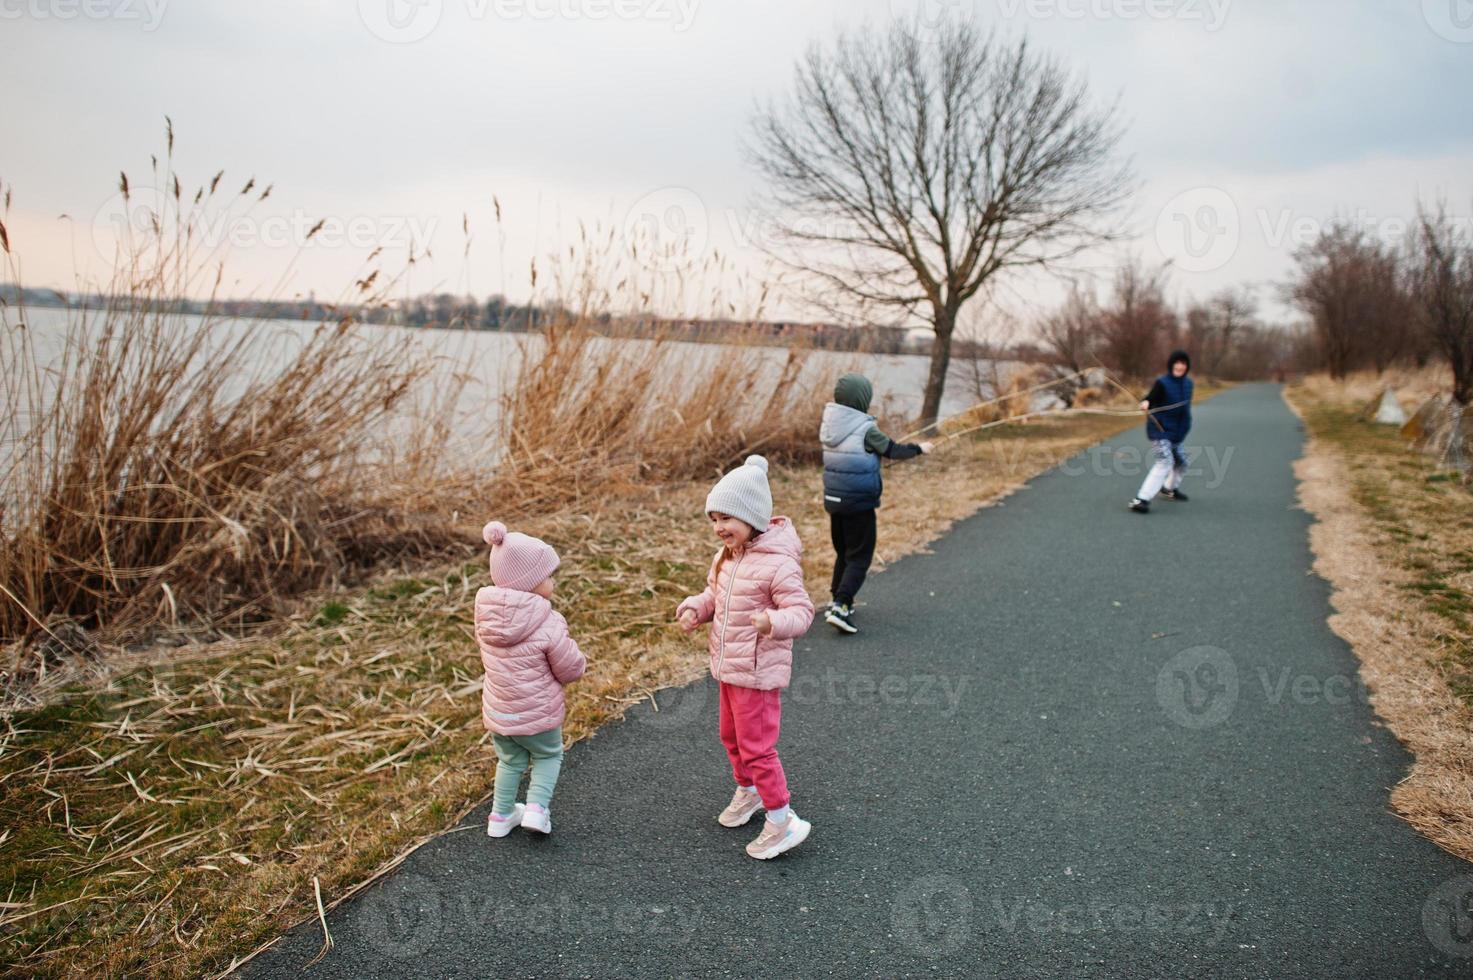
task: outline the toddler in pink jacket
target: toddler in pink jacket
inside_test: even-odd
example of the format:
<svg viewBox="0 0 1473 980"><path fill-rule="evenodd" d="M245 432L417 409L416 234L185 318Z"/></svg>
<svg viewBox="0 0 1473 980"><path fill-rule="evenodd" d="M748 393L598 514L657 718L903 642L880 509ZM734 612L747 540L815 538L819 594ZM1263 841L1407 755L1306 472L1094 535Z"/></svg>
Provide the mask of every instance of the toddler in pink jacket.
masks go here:
<svg viewBox="0 0 1473 980"><path fill-rule="evenodd" d="M561 562L554 549L539 539L515 532L509 533L501 522L490 522L482 532L491 549L489 563L493 585L479 589L475 601L475 633L484 669L482 720L491 733L498 760L488 835L503 838L518 825L543 834L551 834L550 804L563 760L562 725L566 714L563 687L584 675L586 659L570 636L565 618L552 608L553 574ZM525 805L515 802L520 783L530 764L531 772Z"/></svg>
<svg viewBox="0 0 1473 980"><path fill-rule="evenodd" d="M703 593L685 599L676 610L680 625L688 634L704 623L711 623L708 646L711 672L719 683L719 735L728 755L737 787L731 802L717 819L725 827L745 826L759 809L767 811L762 831L745 849L755 859L770 859L800 844L809 834L812 826L792 811L785 774L776 750L780 730L781 691L790 681L793 640L809 630L815 610L805 590L800 560L802 545L794 526L786 517L773 517L766 458L754 454L719 481L706 500L706 510L722 548L714 560Z"/></svg>

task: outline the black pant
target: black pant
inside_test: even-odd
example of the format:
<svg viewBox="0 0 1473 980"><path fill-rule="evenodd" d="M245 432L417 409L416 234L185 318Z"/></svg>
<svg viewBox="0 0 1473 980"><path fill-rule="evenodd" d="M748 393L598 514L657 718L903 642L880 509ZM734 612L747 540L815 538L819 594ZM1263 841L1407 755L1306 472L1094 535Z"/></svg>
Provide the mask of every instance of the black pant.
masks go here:
<svg viewBox="0 0 1473 980"><path fill-rule="evenodd" d="M836 555L831 588L834 603L852 607L856 595L863 584L872 560L876 544L876 513L873 509L855 513L831 514L831 538Z"/></svg>

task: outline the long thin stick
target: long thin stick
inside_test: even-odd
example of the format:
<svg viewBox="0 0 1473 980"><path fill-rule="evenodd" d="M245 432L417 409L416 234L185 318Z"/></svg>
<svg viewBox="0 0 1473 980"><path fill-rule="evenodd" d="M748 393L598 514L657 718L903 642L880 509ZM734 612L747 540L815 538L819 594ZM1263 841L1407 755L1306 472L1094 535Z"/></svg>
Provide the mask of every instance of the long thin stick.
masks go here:
<svg viewBox="0 0 1473 980"><path fill-rule="evenodd" d="M1010 423L1041 417L1062 417L1078 415L1098 415L1118 417L1130 417L1139 414L1138 410L1124 410L1078 408L1054 409L1024 413L993 421L945 435L936 441L938 445L961 436ZM1162 407L1149 411L1149 415L1187 405L1187 400Z"/></svg>
<svg viewBox="0 0 1473 980"><path fill-rule="evenodd" d="M1101 368L1102 372L1107 381L1114 385L1124 393L1127 397L1138 401L1133 393L1122 384L1114 379L1107 369Z"/></svg>
<svg viewBox="0 0 1473 980"><path fill-rule="evenodd" d="M1106 379L1112 383L1129 397L1134 398L1134 393L1130 391L1112 377L1109 371L1100 365ZM1167 406L1160 409L1148 411L1148 417L1149 421L1154 422L1164 433L1165 429L1163 425L1153 417L1156 411L1162 411L1168 408L1173 408L1179 406ZM1097 364L1100 362L1096 359Z"/></svg>
<svg viewBox="0 0 1473 980"><path fill-rule="evenodd" d="M328 929L321 895L319 879L314 875L313 880L314 891L319 920L324 934L324 943L319 953L303 969L308 969L324 958L335 945Z"/></svg>
<svg viewBox="0 0 1473 980"><path fill-rule="evenodd" d="M1138 414L1139 410L1115 410L1078 408L1023 413L940 436L935 442L943 443L957 437L1012 422L1022 421L1030 418L1087 414L1127 417ZM977 403L961 411L899 438L897 442L907 442L928 430L992 404L1054 386L1081 376L1094 369L1084 369L1056 379L986 401ZM1175 409L1187 405L1188 400L1148 410L1145 415L1164 431L1164 426L1153 417L1158 413ZM1100 365L1099 370L1107 380L1134 401L1136 395L1111 376L1109 370Z"/></svg>
<svg viewBox="0 0 1473 980"><path fill-rule="evenodd" d="M978 402L959 412L900 437L897 441L904 443L954 418L971 413L981 408L1063 383L1086 374L1090 369L1085 369L1015 392L1011 392L986 401Z"/></svg>

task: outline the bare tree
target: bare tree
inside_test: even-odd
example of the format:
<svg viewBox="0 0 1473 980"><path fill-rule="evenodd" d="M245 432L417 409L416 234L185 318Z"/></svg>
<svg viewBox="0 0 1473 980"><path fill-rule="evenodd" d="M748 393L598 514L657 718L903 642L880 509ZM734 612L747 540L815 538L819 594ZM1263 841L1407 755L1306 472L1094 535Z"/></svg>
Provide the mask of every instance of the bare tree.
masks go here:
<svg viewBox="0 0 1473 980"><path fill-rule="evenodd" d="M1200 375L1215 375L1221 358L1218 324L1209 305L1197 303L1188 307L1184 314L1184 346L1192 353L1194 366Z"/></svg>
<svg viewBox="0 0 1473 980"><path fill-rule="evenodd" d="M1054 361L1071 372L1084 371L1092 361L1099 341L1102 315L1093 296L1076 287L1060 309L1044 318L1039 329L1041 343Z"/></svg>
<svg viewBox="0 0 1473 980"><path fill-rule="evenodd" d="M1363 322L1354 306L1356 265L1353 254L1359 243L1350 229L1336 225L1321 233L1317 240L1296 250L1295 259L1299 266L1298 278L1289 285L1288 294L1306 313L1326 367L1332 378L1344 378L1350 369L1359 344L1358 332L1363 328Z"/></svg>
<svg viewBox="0 0 1473 980"><path fill-rule="evenodd" d="M1007 44L961 20L951 20L922 40L916 26L897 20L881 33L842 34L830 48L814 45L797 67L791 99L761 108L753 120L752 160L770 185L776 237L771 251L815 289L811 300L831 313L925 322L935 333L921 415L930 421L939 413L958 316L964 305L1005 270L1050 266L1116 234L1111 220L1134 186L1129 165L1114 160L1119 133L1114 106L1097 112L1088 105L1086 85L1022 41Z"/></svg>
<svg viewBox="0 0 1473 980"><path fill-rule="evenodd" d="M1348 223L1336 221L1323 231L1317 240L1297 250L1294 256L1299 268L1297 278L1288 286L1287 295L1309 315L1330 376L1340 380L1350 371L1371 363L1379 372L1408 350L1410 312L1402 283L1397 255Z"/></svg>
<svg viewBox="0 0 1473 980"><path fill-rule="evenodd" d="M1318 372L1327 370L1323 347L1312 324L1304 321L1293 321L1284 329L1285 345L1284 364L1287 371L1303 374Z"/></svg>
<svg viewBox="0 0 1473 980"><path fill-rule="evenodd" d="M1081 375L1094 362L1101 339L1103 315L1093 296L1076 286L1062 306L1041 321L1038 333L1055 378L1062 382L1053 388L1067 407L1072 407L1079 389L1085 385L1085 379Z"/></svg>
<svg viewBox="0 0 1473 980"><path fill-rule="evenodd" d="M1230 288L1218 292L1204 303L1192 306L1186 313L1186 343L1193 356L1194 365L1200 365L1201 373L1211 376L1224 377L1234 373L1233 361L1237 360L1240 346L1247 346L1257 341L1256 303L1250 290L1246 288Z"/></svg>
<svg viewBox="0 0 1473 980"><path fill-rule="evenodd" d="M1369 323L1363 335L1364 344L1363 353L1380 376L1394 363L1412 353L1417 332L1415 326L1416 314L1404 284L1405 276L1402 260L1395 249L1376 244L1368 253L1361 289L1362 313Z"/></svg>
<svg viewBox="0 0 1473 980"><path fill-rule="evenodd" d="M1277 326L1252 322L1235 331L1232 344L1213 373L1215 377L1235 381L1264 379L1273 376L1282 376L1286 371L1295 369L1296 338L1289 332Z"/></svg>
<svg viewBox="0 0 1473 980"><path fill-rule="evenodd" d="M1152 271L1143 268L1138 260L1132 259L1117 271L1113 294L1102 319L1102 353L1107 363L1126 377L1139 380L1150 376L1160 370L1160 363L1177 328L1177 317L1165 299L1165 268Z"/></svg>
<svg viewBox="0 0 1473 980"><path fill-rule="evenodd" d="M1467 406L1473 393L1473 243L1466 234L1461 234L1447 213L1445 205L1440 204L1435 212L1419 206L1416 226L1409 246L1406 266L1408 291L1421 325L1439 352L1449 360L1453 374L1453 399L1461 406Z"/></svg>

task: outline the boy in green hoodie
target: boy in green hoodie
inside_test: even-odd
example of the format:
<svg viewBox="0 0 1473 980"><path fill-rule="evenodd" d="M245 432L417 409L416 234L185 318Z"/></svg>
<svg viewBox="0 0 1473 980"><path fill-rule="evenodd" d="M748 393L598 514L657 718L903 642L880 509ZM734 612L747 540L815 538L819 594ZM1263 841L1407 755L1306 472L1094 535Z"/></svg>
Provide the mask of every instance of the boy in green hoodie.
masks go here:
<svg viewBox="0 0 1473 980"><path fill-rule="evenodd" d="M825 508L831 519L831 536L836 555L831 588L833 599L824 620L842 632L850 634L858 632L853 620L853 603L871 564L876 542L876 514L882 494L881 457L896 460L912 458L931 451L932 443L897 443L878 429L875 418L867 413L873 397L872 383L863 375L852 373L843 375L835 385L834 400L825 406L820 432L824 463L823 481Z"/></svg>

